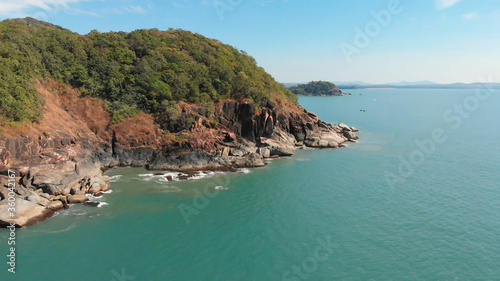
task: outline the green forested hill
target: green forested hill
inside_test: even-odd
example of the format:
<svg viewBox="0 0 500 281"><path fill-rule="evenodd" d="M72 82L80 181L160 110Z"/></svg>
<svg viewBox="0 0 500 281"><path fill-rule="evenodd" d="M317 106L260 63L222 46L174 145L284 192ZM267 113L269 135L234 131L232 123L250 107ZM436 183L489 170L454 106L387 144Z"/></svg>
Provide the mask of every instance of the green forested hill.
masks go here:
<svg viewBox="0 0 500 281"><path fill-rule="evenodd" d="M78 89L85 95L104 99L110 112L115 116L125 116L133 114L141 110L152 114L162 112L179 101L204 104L209 104L227 98L251 100L259 104L268 99L289 99L296 103L296 97L256 64L255 60L244 52L222 43L187 31L175 30L161 31L157 29L102 33L93 31L86 35L79 35L61 27L30 18L0 21L0 118L11 121L38 121L41 117L40 107L43 101L39 99L33 85L35 79L51 78L72 86Z"/></svg>
<svg viewBox="0 0 500 281"><path fill-rule="evenodd" d="M296 95L301 96L339 96L346 95L338 89L336 85L330 82L320 81L314 81L306 84L300 84L296 86L291 87L288 89Z"/></svg>

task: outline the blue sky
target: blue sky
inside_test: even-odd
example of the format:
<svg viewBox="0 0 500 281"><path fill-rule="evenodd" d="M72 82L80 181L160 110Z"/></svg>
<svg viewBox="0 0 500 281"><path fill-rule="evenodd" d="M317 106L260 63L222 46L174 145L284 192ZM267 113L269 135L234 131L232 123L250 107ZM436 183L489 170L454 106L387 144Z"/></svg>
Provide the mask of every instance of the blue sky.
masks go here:
<svg viewBox="0 0 500 281"><path fill-rule="evenodd" d="M491 82L500 82L500 0L387 0L379 1L357 0L345 1L323 0L183 0L142 1L129 0L0 0L0 19L31 16L57 24L84 35L94 28L100 31L130 31L141 28L183 28L216 39L246 51L280 82L305 82L313 80L342 81L361 81L375 83L430 80L443 83L484 81Z"/></svg>

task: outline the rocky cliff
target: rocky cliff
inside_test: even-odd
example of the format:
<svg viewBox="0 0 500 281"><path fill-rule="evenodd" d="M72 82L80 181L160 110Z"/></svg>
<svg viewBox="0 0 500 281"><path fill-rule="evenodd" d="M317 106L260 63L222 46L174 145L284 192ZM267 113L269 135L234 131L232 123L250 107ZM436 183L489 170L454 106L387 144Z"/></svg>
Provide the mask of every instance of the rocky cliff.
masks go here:
<svg viewBox="0 0 500 281"><path fill-rule="evenodd" d="M356 141L355 129L344 124L334 125L323 122L315 115L299 107L289 108L269 101L259 109L253 102L225 100L214 105L215 112L209 115L204 106L179 102L179 113L174 122L167 115L155 117L142 113L112 125L110 114L106 111L102 100L83 97L74 89L49 79L36 85L37 91L44 99L43 118L38 124L34 123L15 128L3 127L0 139L0 225L9 225L8 198L14 196L17 201L16 225L20 227L30 225L51 216L57 211L73 203L83 203L89 200L84 194L98 194L108 189L108 178L101 175L106 169L118 166L144 167L151 170L168 170L189 173L200 170L232 170L242 167L260 167L266 165L266 158L293 155L297 146L325 148L340 148L345 141ZM15 186L9 184L9 170L15 174ZM176 126L178 131L175 135L167 130Z"/></svg>

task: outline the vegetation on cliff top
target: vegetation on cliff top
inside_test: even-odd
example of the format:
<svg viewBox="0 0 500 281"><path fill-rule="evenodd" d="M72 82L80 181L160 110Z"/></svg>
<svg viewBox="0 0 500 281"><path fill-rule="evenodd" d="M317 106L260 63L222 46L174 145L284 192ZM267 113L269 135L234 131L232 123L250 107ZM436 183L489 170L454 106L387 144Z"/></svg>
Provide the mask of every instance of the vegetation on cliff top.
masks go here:
<svg viewBox="0 0 500 281"><path fill-rule="evenodd" d="M301 96L339 96L344 95L336 86L336 85L330 82L320 81L314 81L307 84L300 84L296 86L288 88L296 95Z"/></svg>
<svg viewBox="0 0 500 281"><path fill-rule="evenodd" d="M36 79L51 78L78 89L85 95L105 100L109 111L116 118L133 115L140 111L152 114L168 111L181 101L211 106L215 102L225 99L249 100L261 105L268 100L289 100L296 104L297 98L278 83L246 53L223 43L187 31L171 29L167 31L161 31L157 29L102 33L93 31L86 35L81 35L55 25L30 18L0 21L0 117L0 121L25 121L36 122L42 117L41 108L43 104L33 85Z"/></svg>

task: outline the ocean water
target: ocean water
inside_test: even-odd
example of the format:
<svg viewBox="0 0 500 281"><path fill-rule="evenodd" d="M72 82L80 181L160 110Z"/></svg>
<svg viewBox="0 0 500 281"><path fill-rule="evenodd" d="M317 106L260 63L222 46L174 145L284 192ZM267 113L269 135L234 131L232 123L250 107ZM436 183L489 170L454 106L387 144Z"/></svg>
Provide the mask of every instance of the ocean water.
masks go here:
<svg viewBox="0 0 500 281"><path fill-rule="evenodd" d="M264 168L244 169L237 173L199 174L196 180L170 182L141 168L120 168L107 172L113 179L111 192L93 200L103 202L99 208L77 205L40 224L17 231L17 263L15 276L7 272L7 231L0 229L1 280L269 280L500 280L500 93L469 90L419 90L368 89L351 91L353 96L300 98L300 104L327 122L344 122L361 130L359 144L350 143L347 148L332 150L307 149L298 151L294 157L273 160Z"/></svg>

